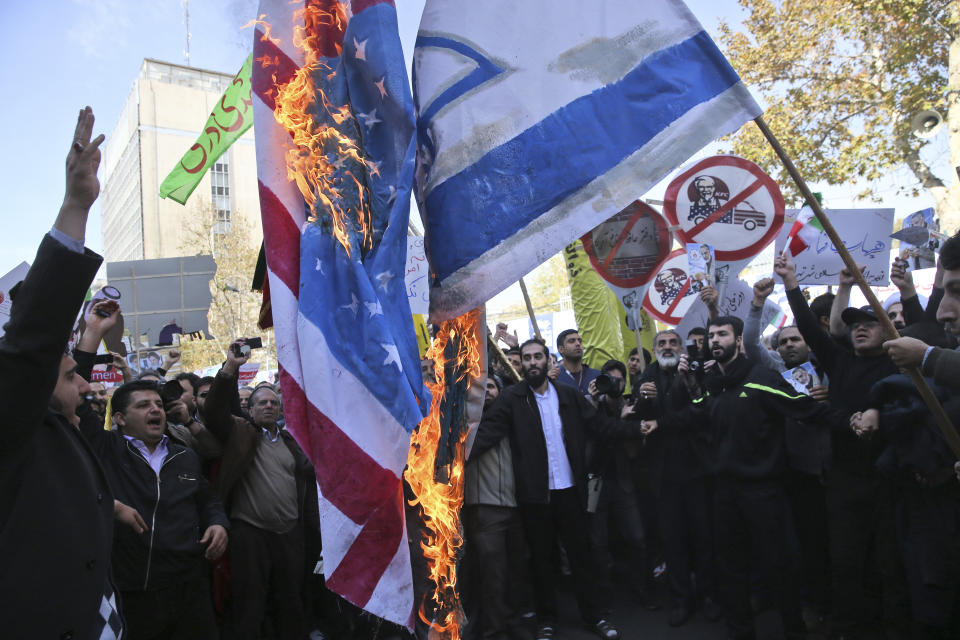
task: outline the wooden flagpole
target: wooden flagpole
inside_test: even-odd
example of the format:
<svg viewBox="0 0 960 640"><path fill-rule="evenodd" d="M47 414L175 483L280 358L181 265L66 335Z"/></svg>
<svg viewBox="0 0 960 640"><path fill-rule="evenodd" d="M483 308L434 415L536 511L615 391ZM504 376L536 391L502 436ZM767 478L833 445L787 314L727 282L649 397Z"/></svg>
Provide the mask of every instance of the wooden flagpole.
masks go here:
<svg viewBox="0 0 960 640"><path fill-rule="evenodd" d="M519 284L524 300L534 331L535 335L538 340L543 341L534 312L534 310L523 278L519 278Z"/></svg>
<svg viewBox="0 0 960 640"><path fill-rule="evenodd" d="M888 338L893 339L899 337L899 333L887 315L881 303L868 284L855 261L843 243L839 235L825 214L820 204L810 190L789 156L763 118L759 116L754 121L757 125L785 167L807 203L811 208L842 259L847 269L854 277L857 284L879 320ZM919 370L911 367L907 372L931 412L955 456L960 460L960 436Z"/></svg>

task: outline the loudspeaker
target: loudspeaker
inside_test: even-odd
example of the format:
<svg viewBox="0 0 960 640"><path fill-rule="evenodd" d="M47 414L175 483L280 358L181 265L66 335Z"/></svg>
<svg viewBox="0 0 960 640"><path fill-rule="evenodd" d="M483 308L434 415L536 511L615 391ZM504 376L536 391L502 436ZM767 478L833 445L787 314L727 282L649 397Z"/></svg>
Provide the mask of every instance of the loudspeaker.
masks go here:
<svg viewBox="0 0 960 640"><path fill-rule="evenodd" d="M918 113L911 119L910 124L912 133L916 136L924 139L933 137L939 130L943 122L943 118L938 112L931 110L926 110Z"/></svg>

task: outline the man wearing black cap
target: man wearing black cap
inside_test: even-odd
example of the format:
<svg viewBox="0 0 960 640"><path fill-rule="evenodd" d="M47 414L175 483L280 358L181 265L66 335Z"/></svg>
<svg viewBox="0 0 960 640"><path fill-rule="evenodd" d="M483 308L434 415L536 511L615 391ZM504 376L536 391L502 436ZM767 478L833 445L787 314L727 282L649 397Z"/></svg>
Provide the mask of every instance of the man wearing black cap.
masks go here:
<svg viewBox="0 0 960 640"><path fill-rule="evenodd" d="M880 591L880 586L869 576L876 565L872 557L877 529L873 526L878 501L878 483L875 462L882 447L881 438L854 431L848 424L834 424L832 431L833 464L825 475L825 481L830 541L831 579L833 590L833 629L836 634L857 634L879 617L878 600L867 595L871 591ZM788 300L800 332L830 380L829 401L832 408L851 416L869 408L868 397L874 383L897 372L897 368L884 352L882 326L870 306L843 310L842 319L849 329L853 352L837 346L811 312L800 289L793 262L787 254L777 258L774 270L783 280Z"/></svg>

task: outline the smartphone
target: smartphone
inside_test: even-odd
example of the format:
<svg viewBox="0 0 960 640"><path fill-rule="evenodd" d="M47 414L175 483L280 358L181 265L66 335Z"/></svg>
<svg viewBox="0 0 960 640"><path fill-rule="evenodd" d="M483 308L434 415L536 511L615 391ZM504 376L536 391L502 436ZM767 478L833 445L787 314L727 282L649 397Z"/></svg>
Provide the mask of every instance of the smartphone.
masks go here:
<svg viewBox="0 0 960 640"><path fill-rule="evenodd" d="M113 355L109 354L99 354L95 356L94 361L94 365L107 364L111 364L113 361Z"/></svg>
<svg viewBox="0 0 960 640"><path fill-rule="evenodd" d="M254 338L249 338L245 339L245 344L251 349L258 349L263 347L262 340L259 336Z"/></svg>

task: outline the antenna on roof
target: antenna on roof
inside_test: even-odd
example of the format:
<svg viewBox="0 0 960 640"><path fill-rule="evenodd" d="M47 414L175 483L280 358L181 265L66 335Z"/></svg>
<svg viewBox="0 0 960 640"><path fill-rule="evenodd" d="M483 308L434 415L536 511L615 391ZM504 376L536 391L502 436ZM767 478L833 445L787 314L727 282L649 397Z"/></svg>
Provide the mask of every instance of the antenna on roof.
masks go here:
<svg viewBox="0 0 960 640"><path fill-rule="evenodd" d="M189 25L189 0L181 0L183 1L186 38L186 43L185 56L186 66L190 67L190 41L191 37Z"/></svg>

